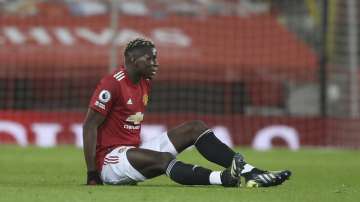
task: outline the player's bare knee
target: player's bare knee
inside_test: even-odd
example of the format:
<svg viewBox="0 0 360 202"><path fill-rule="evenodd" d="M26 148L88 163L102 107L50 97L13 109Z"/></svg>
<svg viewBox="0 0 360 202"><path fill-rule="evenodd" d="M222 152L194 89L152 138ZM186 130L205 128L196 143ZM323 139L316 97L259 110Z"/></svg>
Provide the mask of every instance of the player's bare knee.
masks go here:
<svg viewBox="0 0 360 202"><path fill-rule="evenodd" d="M167 152L161 152L159 156L158 155L159 165L164 172L166 170L168 165L170 162L171 161L175 158L171 153Z"/></svg>
<svg viewBox="0 0 360 202"><path fill-rule="evenodd" d="M199 135L200 135L209 128L208 127L203 121L197 120L193 120L195 121L191 121L187 123L189 124L191 128L191 133L189 134L193 134L193 138L196 139L197 139Z"/></svg>

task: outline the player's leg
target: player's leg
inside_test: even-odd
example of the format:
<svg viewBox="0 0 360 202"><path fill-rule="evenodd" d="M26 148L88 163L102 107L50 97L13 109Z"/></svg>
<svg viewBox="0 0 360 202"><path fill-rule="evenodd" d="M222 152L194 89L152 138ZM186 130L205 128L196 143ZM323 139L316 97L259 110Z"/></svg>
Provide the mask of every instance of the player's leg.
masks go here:
<svg viewBox="0 0 360 202"><path fill-rule="evenodd" d="M176 150L180 153L189 146L194 145L201 154L208 160L224 167L229 168L233 159L235 152L217 138L211 129L205 124L201 121L190 121L192 122L187 122L171 130L167 133L170 140L174 146ZM256 187L261 186L265 187L269 186L273 186L281 184L288 179L292 172L285 170L286 171L274 172L264 171L244 162L242 169L241 176L244 176L247 186Z"/></svg>
<svg viewBox="0 0 360 202"><path fill-rule="evenodd" d="M144 149L134 148L127 151L127 158L133 168L144 176L144 179L149 179L161 175L165 173L174 181L180 184L187 185L201 185L220 184L224 186L239 186L239 176L240 172L232 174L230 170L226 170L222 172L218 171L214 171L198 166L184 163L175 159L173 155L167 152L160 152Z"/></svg>
<svg viewBox="0 0 360 202"><path fill-rule="evenodd" d="M116 148L106 155L101 174L102 179L105 184L121 185L132 184L161 175L165 173L175 182L186 185L201 185L220 184L227 187L239 185L239 173L235 173L236 177L229 169L221 172L210 170L202 167L184 163L180 161L177 161L173 155L167 152L159 152L145 149L125 147Z"/></svg>
<svg viewBox="0 0 360 202"><path fill-rule="evenodd" d="M180 153L188 147L194 145L201 154L208 160L212 162L222 166L226 168L230 167L233 158L235 154L235 152L217 138L209 127L201 121L191 121L180 125L168 131L167 134L170 140L176 149Z"/></svg>

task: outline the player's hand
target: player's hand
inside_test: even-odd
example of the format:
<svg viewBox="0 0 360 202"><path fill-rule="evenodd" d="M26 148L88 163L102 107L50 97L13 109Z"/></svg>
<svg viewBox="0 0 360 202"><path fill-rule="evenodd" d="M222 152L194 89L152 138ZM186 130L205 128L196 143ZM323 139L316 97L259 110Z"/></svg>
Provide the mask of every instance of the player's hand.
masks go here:
<svg viewBox="0 0 360 202"><path fill-rule="evenodd" d="M87 174L87 183L85 184L90 185L103 185L103 183L98 172L96 171L88 171Z"/></svg>

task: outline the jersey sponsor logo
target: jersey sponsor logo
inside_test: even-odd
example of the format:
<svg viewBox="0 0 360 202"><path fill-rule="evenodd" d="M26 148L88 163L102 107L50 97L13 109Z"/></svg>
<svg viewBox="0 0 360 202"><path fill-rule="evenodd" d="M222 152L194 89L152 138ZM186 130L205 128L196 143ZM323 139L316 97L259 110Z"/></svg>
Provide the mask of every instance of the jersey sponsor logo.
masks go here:
<svg viewBox="0 0 360 202"><path fill-rule="evenodd" d="M118 81L120 81L125 77L125 73L122 71L120 71L116 73L112 76Z"/></svg>
<svg viewBox="0 0 360 202"><path fill-rule="evenodd" d="M145 106L149 103L148 102L149 98L147 94L146 93L143 97L143 102Z"/></svg>
<svg viewBox="0 0 360 202"><path fill-rule="evenodd" d="M132 105L133 103L130 97L127 102L128 105Z"/></svg>
<svg viewBox="0 0 360 202"><path fill-rule="evenodd" d="M140 129L140 125L134 125L136 126L132 125L125 124L124 127L125 129L134 130L139 130Z"/></svg>
<svg viewBox="0 0 360 202"><path fill-rule="evenodd" d="M99 102L103 103L107 103L111 98L111 93L107 90L102 90L99 94Z"/></svg>
<svg viewBox="0 0 360 202"><path fill-rule="evenodd" d="M139 125L143 119L144 115L143 113L139 112L137 112L137 113L130 116L126 119L126 121L131 122L135 125Z"/></svg>

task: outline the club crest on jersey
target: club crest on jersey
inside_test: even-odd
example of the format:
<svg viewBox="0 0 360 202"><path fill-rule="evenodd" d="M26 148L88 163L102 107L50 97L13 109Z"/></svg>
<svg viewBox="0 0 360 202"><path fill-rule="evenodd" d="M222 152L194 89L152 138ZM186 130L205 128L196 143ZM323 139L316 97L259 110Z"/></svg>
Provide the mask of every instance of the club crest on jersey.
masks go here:
<svg viewBox="0 0 360 202"><path fill-rule="evenodd" d="M111 93L107 90L102 90L100 93L98 98L101 103L107 103L111 98Z"/></svg>
<svg viewBox="0 0 360 202"><path fill-rule="evenodd" d="M143 97L143 102L145 106L148 104L148 99L149 99L147 94L146 93Z"/></svg>

